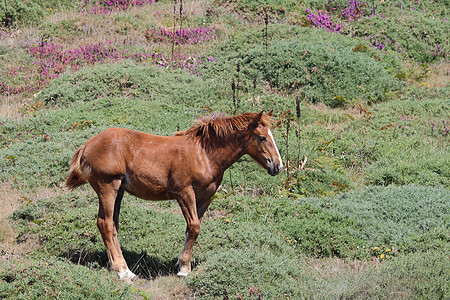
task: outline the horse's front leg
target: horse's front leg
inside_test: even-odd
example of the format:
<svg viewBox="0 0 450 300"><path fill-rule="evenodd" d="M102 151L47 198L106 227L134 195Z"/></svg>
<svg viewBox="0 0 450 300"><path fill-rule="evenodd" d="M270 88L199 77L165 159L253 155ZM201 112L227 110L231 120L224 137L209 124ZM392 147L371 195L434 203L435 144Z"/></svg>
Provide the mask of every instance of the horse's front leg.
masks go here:
<svg viewBox="0 0 450 300"><path fill-rule="evenodd" d="M179 269L178 276L187 276L191 269L191 263L192 251L194 243L198 236L200 228L200 221L198 217L197 212L196 200L194 191L192 187L188 187L183 190L179 195L177 199L184 216L187 224L186 235L186 239L184 247L179 259Z"/></svg>

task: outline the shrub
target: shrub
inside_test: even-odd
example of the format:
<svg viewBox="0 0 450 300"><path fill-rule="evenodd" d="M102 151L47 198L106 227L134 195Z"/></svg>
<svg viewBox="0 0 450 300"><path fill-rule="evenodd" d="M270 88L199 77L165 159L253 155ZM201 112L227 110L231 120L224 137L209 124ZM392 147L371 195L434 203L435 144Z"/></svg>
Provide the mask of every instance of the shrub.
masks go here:
<svg viewBox="0 0 450 300"><path fill-rule="evenodd" d="M354 235L367 241L373 246L388 245L395 245L399 250L407 252L424 251L431 249L445 247L449 243L448 234L448 201L450 194L448 190L441 188L410 185L399 187L395 186L381 187L369 186L364 189L347 192L332 198L316 199L311 197L308 202L317 204L334 212L341 214L345 217L354 219L361 227L355 231L350 231ZM420 239L429 240L428 244L419 241Z"/></svg>
<svg viewBox="0 0 450 300"><path fill-rule="evenodd" d="M0 174L0 179L5 180L13 178L18 186L36 188L39 186L59 186L66 174L73 151L78 147L79 139L73 135L65 133L52 133L52 137L48 134L28 139L22 142L17 143L7 148L1 149L1 154L4 159L0 160L1 171Z"/></svg>
<svg viewBox="0 0 450 300"><path fill-rule="evenodd" d="M370 37L377 38L380 43L382 38L386 38L387 42L381 42L385 46L382 50L386 50L390 41L395 40L395 48L390 48L400 52L416 61L423 62L431 62L440 60L448 55L445 42L448 25L443 20L444 16L439 16L437 11L443 10L439 8L433 12L413 11L406 11L398 6L390 5L380 5L380 9L383 13L385 17L367 18L363 18L344 27L342 33L346 34L351 33L358 36L365 36L369 42ZM410 24L418 24L413 26Z"/></svg>
<svg viewBox="0 0 450 300"><path fill-rule="evenodd" d="M281 19L286 22L307 26L312 25L319 28L355 37L366 37L365 45L371 46L384 52L389 49L403 54L416 61L427 62L439 61L448 57L448 51L446 43L446 38L448 29L445 2L428 1L415 2L407 4L403 3L360 1L337 0L333 1L283 1L261 0L243 1L239 0L235 2L240 11L250 18L262 21L261 15L265 10L272 19ZM343 22L336 21L333 23L332 19L339 19ZM388 44L394 40L392 46Z"/></svg>
<svg viewBox="0 0 450 300"><path fill-rule="evenodd" d="M7 1L1 1L0 6L0 23L8 27L14 24L35 24L40 21L43 17L54 9L65 7L73 7L75 1L65 0L61 1L43 0L31 0L27 1L17 0L9 0Z"/></svg>
<svg viewBox="0 0 450 300"><path fill-rule="evenodd" d="M0 22L7 27L9 27L16 23L21 22L28 22L32 23L38 21L44 15L45 11L36 2L38 1L30 1L29 3L19 0L12 0L14 1L0 2Z"/></svg>
<svg viewBox="0 0 450 300"><path fill-rule="evenodd" d="M73 102L90 101L103 97L112 96L124 96L152 100L156 99L165 101L171 104L182 104L186 103L190 106L198 108L202 105L215 101L215 91L211 88L212 82L204 81L183 71L169 70L153 66L136 65L130 62L116 64L102 65L91 68L86 68L76 73L67 75L52 82L51 86L44 90L39 95L38 100L51 105L67 105Z"/></svg>
<svg viewBox="0 0 450 300"><path fill-rule="evenodd" d="M175 61L169 60L159 53L144 51L130 42L107 41L95 43L87 43L74 49L64 49L64 45L48 41L47 38L42 37L41 41L37 44L31 45L25 48L25 53L22 64L16 67L8 67L2 72L0 72L0 93L3 95L11 95L37 91L42 88L48 86L49 82L61 76L65 73L73 72L79 70L83 67L108 63L129 61L128 64L134 61L172 69L181 69L193 74L198 74L197 69L198 65L205 63L211 63L215 60L212 56L194 55L190 57L180 57ZM193 40L197 40L197 37L192 37ZM70 26L69 23L64 26ZM88 88L94 88L93 85ZM9 57L11 60L12 53ZM204 32L201 28L200 32ZM126 80L123 84L127 84Z"/></svg>
<svg viewBox="0 0 450 300"><path fill-rule="evenodd" d="M5 299L24 299L51 298L74 299L104 299L105 297L117 299L133 299L132 295L129 289L104 270L94 272L94 271L86 267L72 264L64 260L51 257L36 261L12 261L6 268L0 272L0 298Z"/></svg>
<svg viewBox="0 0 450 300"><path fill-rule="evenodd" d="M450 173L447 167L448 159L442 156L443 152L432 153L424 157L422 153L413 152L405 159L400 161L399 156L404 157L403 154L392 154L392 151L397 152L404 153L408 151L407 145L412 146L414 142L407 141L396 147L395 143L390 143L391 152L390 154L386 148L383 152L386 154L382 158L370 165L367 169L367 183L377 185L387 185L394 184L398 185L411 184L415 183L424 185L443 186L447 187L450 186Z"/></svg>
<svg viewBox="0 0 450 300"><path fill-rule="evenodd" d="M275 210L273 217L275 223L274 227L278 229L298 251L309 256L322 257L334 257L353 258L362 255L358 249L364 245L364 241L353 236L353 232L359 230L359 224L348 217L343 217L339 214L329 213L321 209L316 208L307 204L297 204L290 206L280 207Z"/></svg>
<svg viewBox="0 0 450 300"><path fill-rule="evenodd" d="M310 23L312 27L328 29L326 31L338 33L342 30L342 23L337 24L335 23L333 24L331 13L329 13L326 11L320 11L318 10L314 13L312 10L308 9L306 10L307 14L307 23Z"/></svg>
<svg viewBox="0 0 450 300"><path fill-rule="evenodd" d="M447 168L445 137L445 128L442 124L448 114L448 110L445 98L445 92L438 89L435 97L431 89L429 94L425 96L420 95L410 96L406 99L393 100L385 104L373 106L366 117L349 123L346 129L334 143L334 153L344 153L344 159L343 164L348 167L362 170L366 175L366 181L370 184L382 185L397 184L418 184L438 186L450 186L449 175Z"/></svg>
<svg viewBox="0 0 450 300"><path fill-rule="evenodd" d="M259 222L254 220L247 222L243 221L244 216L235 214L234 216L231 214L225 218L209 220L202 222L201 231L198 240L198 247L195 251L195 258L201 262L210 260L210 251L217 251L221 249L224 251L232 249L240 250L241 249L255 249L261 252L269 252L277 256L290 256L295 257L292 252L292 246L287 243L285 239L276 232L271 224ZM240 205L248 204L248 202L238 201L241 199L236 199ZM213 215L215 210L211 209ZM258 207L253 208L258 209Z"/></svg>
<svg viewBox="0 0 450 300"><path fill-rule="evenodd" d="M267 65L264 37L260 30L252 29L234 34L228 42L219 45L219 53L215 50L215 63L201 65L199 71L205 78L215 77L218 72L230 78L236 77L236 65L240 63L240 89L243 93L248 92L253 93L253 84L256 80L257 86L267 85L269 80L273 87L290 94L298 94L301 88L306 95L306 100L313 102L321 102L333 106L350 104L357 99L378 102L386 100L386 94L399 89L403 84L389 75L387 67L394 69L398 67L398 59L394 56L380 56L375 60L374 50L370 49L354 51L363 42L347 37L327 32L323 30L289 26L276 24L268 28L270 35L276 34L267 50Z"/></svg>
<svg viewBox="0 0 450 300"><path fill-rule="evenodd" d="M450 263L446 254L438 251L432 251L425 253L417 253L384 262L379 268L372 268L350 281L349 285L351 288L342 294L341 298L416 298L439 299L446 298L450 292L448 284Z"/></svg>
<svg viewBox="0 0 450 300"><path fill-rule="evenodd" d="M373 60L363 53L353 52L351 47L347 47L336 43L301 43L297 40L290 41L274 41L268 51L269 74L266 73L265 52L264 47L257 46L247 54L243 56L242 63L245 67L258 72L258 76L271 83L276 87L290 91L301 88L305 94L307 99L314 103L321 102L331 106L337 106L351 102L355 99L363 99L373 102L379 102L386 99L386 93L400 88L401 84L387 74L382 65Z"/></svg>
<svg viewBox="0 0 450 300"><path fill-rule="evenodd" d="M361 250L367 242L354 236L353 232L358 231L360 225L353 219L334 212L328 211L300 201L295 201L286 197L269 197L245 198L231 197L224 200L220 199L215 202L220 208L225 208L233 214L230 218L231 224L226 224L225 220L221 220L222 227L226 225L228 229L223 240L242 247L254 247L259 248L263 251L268 250L277 255L286 255L292 252L285 249L278 241L284 241L291 249L295 249L295 252L312 257L324 257L363 258L367 255ZM214 224L214 232L223 232L215 227L219 227L213 223L206 225L208 228ZM237 235L233 232L237 228L244 233Z"/></svg>
<svg viewBox="0 0 450 300"><path fill-rule="evenodd" d="M389 298L405 297L444 298L449 292L447 281L450 278L447 271L449 264L445 254L435 251L402 256L395 259L384 261L381 265L368 267L363 265L346 266L350 269L344 269L341 261L315 261L307 263L286 258L275 257L268 253L243 249L242 251L233 250L212 253L210 260L188 277L188 283L196 292L197 297L206 299L230 296L234 298L251 299L266 298L281 299L304 298ZM362 268L357 271L351 268Z"/></svg>
<svg viewBox="0 0 450 300"><path fill-rule="evenodd" d="M226 251L215 251L209 254L209 259L192 274L188 278L188 282L196 291L197 297L208 299L212 298L225 297L235 298L240 297L249 298L290 299L300 297L304 297L312 291L306 291L302 289L303 285L299 285L298 282L303 281L305 276L300 270L298 260L287 257L273 255L269 252L263 252L253 249L232 250Z"/></svg>

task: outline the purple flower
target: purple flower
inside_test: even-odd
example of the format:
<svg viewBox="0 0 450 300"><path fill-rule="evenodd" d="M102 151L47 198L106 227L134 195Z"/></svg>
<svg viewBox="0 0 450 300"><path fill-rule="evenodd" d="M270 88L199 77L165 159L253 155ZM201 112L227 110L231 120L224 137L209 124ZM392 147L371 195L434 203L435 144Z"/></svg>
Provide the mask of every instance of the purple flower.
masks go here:
<svg viewBox="0 0 450 300"><path fill-rule="evenodd" d="M110 15L113 11L122 10L126 10L134 6L139 6L137 7L143 6L147 4L152 4L155 0L102 0L92 5L90 4L91 0L84 0L80 2L80 7L79 12L85 14L89 15L98 14L105 14Z"/></svg>
<svg viewBox="0 0 450 300"><path fill-rule="evenodd" d="M322 11L316 10L316 13L314 13L309 9L307 9L306 11L307 15L308 13L307 20L311 22L311 26L319 28L324 28L328 31L337 33L341 31L342 27L342 23L341 23L334 25L331 19L331 14L326 11Z"/></svg>

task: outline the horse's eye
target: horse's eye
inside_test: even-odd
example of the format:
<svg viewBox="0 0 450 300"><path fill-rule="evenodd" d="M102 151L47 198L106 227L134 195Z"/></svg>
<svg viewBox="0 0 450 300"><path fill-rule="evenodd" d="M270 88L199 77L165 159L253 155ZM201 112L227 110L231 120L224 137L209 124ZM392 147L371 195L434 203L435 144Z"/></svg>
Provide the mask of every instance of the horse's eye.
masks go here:
<svg viewBox="0 0 450 300"><path fill-rule="evenodd" d="M264 136L260 136L258 137L259 141L266 141L266 137Z"/></svg>

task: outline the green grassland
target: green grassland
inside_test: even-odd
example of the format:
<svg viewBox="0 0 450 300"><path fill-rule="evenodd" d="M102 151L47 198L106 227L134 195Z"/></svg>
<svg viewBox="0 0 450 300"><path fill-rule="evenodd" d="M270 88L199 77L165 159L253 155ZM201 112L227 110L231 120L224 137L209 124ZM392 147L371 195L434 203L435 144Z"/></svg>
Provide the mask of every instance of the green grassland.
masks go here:
<svg viewBox="0 0 450 300"><path fill-rule="evenodd" d="M29 1L0 2L0 206L6 209L0 216L0 298L121 299L299 299L303 298L448 299L450 295L450 227L450 158L449 151L450 93L448 87L448 1L393 2L365 3L349 18L342 15L348 1L182 1L183 18L178 15L180 4L170 0L129 7L108 7L105 1ZM119 237L127 264L141 278L132 285L122 284L108 268L107 256L95 222L99 202L89 185L69 193L62 186L73 152L90 138L108 127L122 127L168 136L190 127L201 116L274 110L274 136L286 166L283 173L273 178L249 157L244 157L225 173L224 180L204 218L193 256L193 272L185 279L176 278L176 263L184 241L185 221L175 201L149 202L126 195L123 201ZM315 26L305 9L316 13L329 11L333 24L343 23L339 33ZM173 38L161 39L160 26L172 31L175 25L195 37L173 45ZM109 9L108 13L87 13L94 8Z"/></svg>

